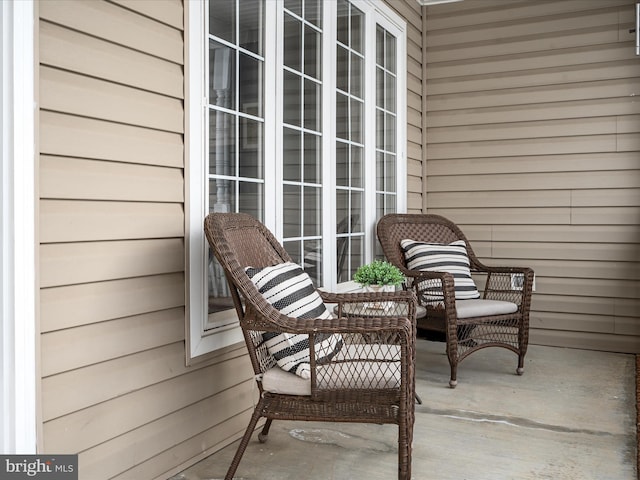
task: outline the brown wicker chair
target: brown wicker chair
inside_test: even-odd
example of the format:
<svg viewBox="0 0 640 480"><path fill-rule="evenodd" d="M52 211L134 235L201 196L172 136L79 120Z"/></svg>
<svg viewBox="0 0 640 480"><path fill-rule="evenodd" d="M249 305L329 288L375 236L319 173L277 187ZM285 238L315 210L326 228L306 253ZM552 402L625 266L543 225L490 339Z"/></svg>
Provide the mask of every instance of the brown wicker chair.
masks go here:
<svg viewBox="0 0 640 480"><path fill-rule="evenodd" d="M364 293L334 294L319 292L325 304L335 305L336 319L299 319L285 316L268 303L244 270L249 266L260 268L290 262L290 257L266 227L249 215L212 213L205 219L204 227L208 241L225 272L253 367L260 394L256 407L225 478L232 479L259 420L264 417L266 421L258 439L265 442L273 419L294 420L396 424L399 428L398 451L398 478L409 480L411 476L411 460L415 399L415 317L417 301L413 292L403 291L373 295ZM310 379L306 380L279 368L265 346L262 332L285 332L309 335ZM333 358L316 361L315 343L318 335L340 334L342 346ZM367 310L367 301L389 301L392 308L372 317ZM363 316L353 315L360 307ZM349 315L343 315L344 307L348 307ZM295 384L293 391L289 383Z"/></svg>
<svg viewBox="0 0 640 480"><path fill-rule="evenodd" d="M420 304L426 307L427 316L419 321L418 327L445 332L446 338L446 348L451 370L450 386L454 389L457 384L457 365L468 355L483 348L495 346L507 348L518 355L517 375L524 372L524 358L527 350L529 331L529 314L534 276L533 270L529 268L505 267L489 267L479 261L461 230L450 220L438 215L404 214L389 214L380 219L376 229L383 251L389 262L399 267L408 279L407 287L415 290ZM464 241L470 264L470 272L480 280L486 280L481 300L455 300L454 277L449 273L408 269L401 241L406 239L427 243L448 244L460 240ZM510 302L514 311L510 313L499 313L502 302ZM434 286L438 291L438 295L434 295ZM466 309L465 315L459 313ZM471 304L475 310L469 310Z"/></svg>

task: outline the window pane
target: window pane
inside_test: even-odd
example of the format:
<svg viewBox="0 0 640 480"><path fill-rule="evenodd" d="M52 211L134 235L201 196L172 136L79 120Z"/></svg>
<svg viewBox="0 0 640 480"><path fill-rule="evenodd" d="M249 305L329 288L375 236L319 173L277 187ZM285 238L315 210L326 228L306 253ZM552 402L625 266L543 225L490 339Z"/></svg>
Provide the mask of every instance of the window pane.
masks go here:
<svg viewBox="0 0 640 480"><path fill-rule="evenodd" d="M393 73L396 73L396 41L395 37L388 32L386 32L385 39L385 62L384 67Z"/></svg>
<svg viewBox="0 0 640 480"><path fill-rule="evenodd" d="M385 196L382 194L376 194L376 218L379 219L385 214Z"/></svg>
<svg viewBox="0 0 640 480"><path fill-rule="evenodd" d="M347 92L349 91L349 55L347 50L341 46L337 44L336 51L336 68L337 72L336 79L336 87L340 90Z"/></svg>
<svg viewBox="0 0 640 480"><path fill-rule="evenodd" d="M285 0L284 4L286 9L287 9L299 16L302 16L302 0Z"/></svg>
<svg viewBox="0 0 640 480"><path fill-rule="evenodd" d="M361 143L362 141L362 137L363 125L362 121L363 117L363 103L360 101L352 98L351 103L351 135L350 139L354 142Z"/></svg>
<svg viewBox="0 0 640 480"><path fill-rule="evenodd" d="M385 117L385 150L394 152L396 149L396 120L395 116L391 114L387 114Z"/></svg>
<svg viewBox="0 0 640 480"><path fill-rule="evenodd" d="M339 233L343 232L348 233L349 231L350 220L349 207L349 197L348 190L336 190L336 212L337 232Z"/></svg>
<svg viewBox="0 0 640 480"><path fill-rule="evenodd" d="M241 7L239 13L239 45L243 48L262 56L263 54L263 45L264 5L263 0L242 0Z"/></svg>
<svg viewBox="0 0 640 480"><path fill-rule="evenodd" d="M322 179L322 171L321 173L322 162L321 137L310 133L304 133L304 175L303 180L307 183L321 183Z"/></svg>
<svg viewBox="0 0 640 480"><path fill-rule="evenodd" d="M264 150L263 143L263 133L264 123L249 118L239 117L240 129L239 170L238 174L242 177L260 179L264 178L263 165L263 154Z"/></svg>
<svg viewBox="0 0 640 480"><path fill-rule="evenodd" d="M304 252L303 267L310 277L316 287L323 285L322 276L322 244L320 240L308 240L304 242Z"/></svg>
<svg viewBox="0 0 640 480"><path fill-rule="evenodd" d="M301 131L285 128L283 130L283 178L287 181L301 181Z"/></svg>
<svg viewBox="0 0 640 480"><path fill-rule="evenodd" d="M302 71L302 52L301 48L302 42L302 25L299 20L285 13L284 18L284 64L293 69L300 72Z"/></svg>
<svg viewBox="0 0 640 480"><path fill-rule="evenodd" d="M396 196L394 195L386 195L385 198L385 213L392 213L396 212Z"/></svg>
<svg viewBox="0 0 640 480"><path fill-rule="evenodd" d="M239 182L239 190L238 203L239 201L238 211L240 212L249 214L261 221L264 221L263 184L261 183L245 182Z"/></svg>
<svg viewBox="0 0 640 480"><path fill-rule="evenodd" d="M376 191L383 191L385 188L385 155L381 152L376 152Z"/></svg>
<svg viewBox="0 0 640 480"><path fill-rule="evenodd" d="M376 148L381 150L384 149L384 137L385 129L384 122L384 113L381 109L376 109Z"/></svg>
<svg viewBox="0 0 640 480"><path fill-rule="evenodd" d="M235 182L230 180L216 179L209 180L209 211L214 212L227 213L236 211Z"/></svg>
<svg viewBox="0 0 640 480"><path fill-rule="evenodd" d="M349 4L344 0L338 0L337 11L337 41L343 44L349 45Z"/></svg>
<svg viewBox="0 0 640 480"><path fill-rule="evenodd" d="M351 225L352 221L352 217L347 215L341 218L338 222L336 226L336 232L338 235L351 233L352 230ZM342 191L342 195L346 195L346 192ZM346 197L344 197L344 198L346 202Z"/></svg>
<svg viewBox="0 0 640 480"><path fill-rule="evenodd" d="M301 103L302 99L301 84L301 77L294 73L285 70L283 74L284 76L284 85L283 110L284 122L291 125L301 126Z"/></svg>
<svg viewBox="0 0 640 480"><path fill-rule="evenodd" d="M364 30L363 25L363 13L352 5L351 6L351 41L350 45L356 52L362 53L363 49Z"/></svg>
<svg viewBox="0 0 640 480"><path fill-rule="evenodd" d="M259 117L263 117L263 86L263 62L246 54L240 53L239 58L239 108L242 112Z"/></svg>
<svg viewBox="0 0 640 480"><path fill-rule="evenodd" d="M210 0L209 15L209 32L213 35L235 44L235 29L236 23L235 0Z"/></svg>
<svg viewBox="0 0 640 480"><path fill-rule="evenodd" d="M384 108L393 113L397 112L396 111L396 87L395 76L389 73L387 73L385 77L384 92L385 90L385 101Z"/></svg>
<svg viewBox="0 0 640 480"><path fill-rule="evenodd" d="M288 238L301 236L302 200L300 187L293 185L284 185L283 192L283 229L284 237Z"/></svg>
<svg viewBox="0 0 640 480"><path fill-rule="evenodd" d="M384 29L378 26L376 32L376 63L378 66L385 67L385 33Z"/></svg>
<svg viewBox="0 0 640 480"><path fill-rule="evenodd" d="M235 109L235 50L211 40L209 43L209 67L210 71L209 80L209 101L211 105L219 106L232 109Z"/></svg>
<svg viewBox="0 0 640 480"><path fill-rule="evenodd" d="M320 127L321 120L320 116L321 112L320 98L321 92L320 85L310 80L305 80L304 83L305 88L304 95L304 127L308 129L318 131Z"/></svg>
<svg viewBox="0 0 640 480"><path fill-rule="evenodd" d="M352 280L353 275L359 266L364 265L364 256L363 241L361 236L353 237L346 236L338 238L337 245L337 262L338 282L346 282Z"/></svg>
<svg viewBox="0 0 640 480"><path fill-rule="evenodd" d="M350 274L347 280L351 280L355 272L360 266L364 264L364 249L362 237L352 237L351 241L350 256Z"/></svg>
<svg viewBox="0 0 640 480"><path fill-rule="evenodd" d="M385 74L383 69L377 66L376 71L376 107L381 108L385 108L385 81L384 83Z"/></svg>
<svg viewBox="0 0 640 480"><path fill-rule="evenodd" d="M364 179L364 164L363 149L362 147L353 145L351 148L351 186L355 188L362 188Z"/></svg>
<svg viewBox="0 0 640 480"><path fill-rule="evenodd" d="M225 113L220 111L212 110L209 116L209 172L212 174L232 176L236 174L235 169L236 165L235 158L236 157L235 130L236 117L234 115Z"/></svg>
<svg viewBox="0 0 640 480"><path fill-rule="evenodd" d="M384 189L388 192L396 192L396 155L391 153L385 154L385 172L384 177L385 185Z"/></svg>
<svg viewBox="0 0 640 480"><path fill-rule="evenodd" d="M289 255L294 263L302 264L301 242L298 240L296 241L287 241L283 242L283 246L285 250Z"/></svg>
<svg viewBox="0 0 640 480"><path fill-rule="evenodd" d="M359 191L351 191L351 210L350 214L351 220L350 220L352 232L359 232L363 231L362 224L363 217L364 212L363 205L363 192Z"/></svg>
<svg viewBox="0 0 640 480"><path fill-rule="evenodd" d="M323 0L305 0L304 5L304 16L306 20L310 22L319 27L322 27L322 4Z"/></svg>
<svg viewBox="0 0 640 480"><path fill-rule="evenodd" d="M305 24L304 31L305 29L304 48L304 73L309 76L319 80L321 77L320 61L322 52L320 41L320 33L311 27L306 25Z"/></svg>
<svg viewBox="0 0 640 480"><path fill-rule="evenodd" d="M337 282L340 283L351 280L350 276L349 253L349 237L347 236L337 237L336 246L336 253L337 275Z"/></svg>
<svg viewBox="0 0 640 480"><path fill-rule="evenodd" d="M212 251L209 249L207 269L207 283L208 299L207 312L208 314L233 308L233 301L230 295L224 271L222 267L214 256Z"/></svg>
<svg viewBox="0 0 640 480"><path fill-rule="evenodd" d="M350 84L350 93L355 96L359 98L363 98L363 93L364 89L363 82L363 59L359 56L355 54L351 54Z"/></svg>
<svg viewBox="0 0 640 480"><path fill-rule="evenodd" d="M322 224L320 215L321 209L321 189L314 187L304 187L304 223L303 236L320 236L322 232Z"/></svg>
<svg viewBox="0 0 640 480"><path fill-rule="evenodd" d="M348 97L338 92L336 95L336 137L347 140L349 139L349 129L348 116Z"/></svg>
<svg viewBox="0 0 640 480"><path fill-rule="evenodd" d="M336 185L341 186L349 186L349 149L348 145L342 142L336 142Z"/></svg>

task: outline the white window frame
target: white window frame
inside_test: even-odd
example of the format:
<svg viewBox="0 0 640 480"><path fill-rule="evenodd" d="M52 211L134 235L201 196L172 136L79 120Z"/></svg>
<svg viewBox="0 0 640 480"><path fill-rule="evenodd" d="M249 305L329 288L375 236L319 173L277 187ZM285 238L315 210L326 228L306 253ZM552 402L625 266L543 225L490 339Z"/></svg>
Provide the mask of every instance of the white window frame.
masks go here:
<svg viewBox="0 0 640 480"><path fill-rule="evenodd" d="M376 23L395 35L397 42L397 87L398 93L396 101L397 123L397 197L396 212L401 213L406 212L407 191L406 126L406 96L407 92L406 79L406 22L380 0L348 0L356 7L365 13L365 45L376 45ZM375 167L376 144L375 146L376 130L375 121L368 121L365 126L364 138L365 182L365 203L370 202L375 205L376 182ZM376 213L375 208L367 208L365 212L364 227L370 234L365 245L365 262L372 262L376 237L375 233ZM331 279L331 289L336 292L346 292L360 290L360 285L353 281L337 283L334 263L325 262L325 278ZM376 79L376 68L375 55L365 54L365 78ZM375 101L365 101L364 119L376 119ZM365 82L365 99L376 99L375 82ZM325 62L330 62L331 74L335 77L336 66L335 57L332 52L325 52ZM324 248L330 249L335 238L335 231L330 235L325 235ZM325 147L332 148L335 140L335 123L332 118L332 135ZM332 81L330 102L335 105L335 86ZM333 195L331 201L331 215L335 209ZM335 222L329 217L333 229ZM336 173L331 169L332 179ZM335 39L335 28L331 33Z"/></svg>
<svg viewBox="0 0 640 480"><path fill-rule="evenodd" d="M185 41L185 189L187 200L185 211L185 249L187 270L185 275L186 323L185 336L187 365L197 358L219 349L242 341L242 332L236 325L230 325L217 329L208 329L207 294L207 279L204 259L207 252L207 246L203 228L203 221L207 214L205 210L205 183L208 177L202 161L207 155L204 142L208 125L206 121L207 105L205 77L206 51L204 40L207 36L205 19L207 19L206 2L185 2L186 35ZM236 314L230 310L221 314L231 317Z"/></svg>
<svg viewBox="0 0 640 480"><path fill-rule="evenodd" d="M204 142L207 133L206 114L207 106L205 78L206 38L206 2L185 2L185 167L186 201L185 216L186 286L186 356L188 364L209 353L242 341L242 333L237 323L212 330L207 329L207 280L204 258L208 250L203 230L203 220L208 213L205 209L205 184L207 177L202 161L207 153ZM379 0L350 0L354 5L365 13L366 45L375 45L375 25L379 24L397 37L397 75L398 103L396 110L398 130L397 145L397 212L406 212L406 22ZM265 14L265 92L277 91L275 85L282 85L282 43L277 40L278 31L282 31L282 4L277 8L267 8ZM265 158L278 158L274 153L282 150L282 111L280 95L265 94L265 112L272 112L273 117L265 116ZM282 165L277 161L275 168L265 165L265 186L273 185L275 189L273 197L265 198L265 223L281 240L282 228L278 221L282 210L282 184L276 180L282 177ZM335 227L333 217L335 206L334 191L325 180L335 178L332 162L323 163L323 250L330 251L334 247ZM323 35L332 35L331 48L323 48L323 105L335 105L335 22L323 22ZM358 286L353 281L337 285L334 261L325 261L323 267L323 277L328 288L338 291L355 290ZM331 158L335 137L335 123L325 110L323 114L323 151L326 158ZM370 139L365 147L364 162L375 161L375 123L367 122L364 137ZM368 54L365 69L366 78L375 78L375 55ZM368 208L364 227L373 233L376 211ZM366 101L364 119L375 118L375 101ZM375 197L375 174L367 176L365 189ZM372 260L375 232L365 246L365 259ZM375 82L365 82L365 98L375 98ZM221 320L235 317L235 310L217 313ZM324 4L330 13L335 19L335 7L331 1Z"/></svg>
<svg viewBox="0 0 640 480"><path fill-rule="evenodd" d="M16 2L0 2L2 81L2 111L1 130L2 164L0 174L2 189L0 203L2 220L0 225L1 247L0 305L2 309L2 319L0 325L0 408L2 417L0 431L0 452L7 454L34 454L37 450L37 344L36 311L37 292L36 283L36 243L35 238L36 206L35 197L36 193L35 74L35 6L32 0Z"/></svg>

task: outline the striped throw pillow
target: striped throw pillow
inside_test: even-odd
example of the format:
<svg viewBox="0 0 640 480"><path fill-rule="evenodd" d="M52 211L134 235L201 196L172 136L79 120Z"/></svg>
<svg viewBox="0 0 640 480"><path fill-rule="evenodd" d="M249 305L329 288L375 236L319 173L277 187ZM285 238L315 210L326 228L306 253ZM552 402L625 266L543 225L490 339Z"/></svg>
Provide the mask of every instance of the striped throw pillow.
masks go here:
<svg viewBox="0 0 640 480"><path fill-rule="evenodd" d="M454 278L455 294L456 300L477 299L480 295L470 273L470 264L466 249L465 242L461 240L448 244L433 244L406 239L401 241L401 246L404 252L407 268L411 270L434 271L447 272L452 274ZM429 301L442 300L441 288L439 281L428 281L426 287L426 294Z"/></svg>
<svg viewBox="0 0 640 480"><path fill-rule="evenodd" d="M248 267L244 270L267 301L283 314L292 317L304 319L329 319L333 317L325 305L309 277L300 266L294 263L289 262L261 268ZM305 379L310 379L310 358L309 335L274 332L263 332L263 339L269 352L275 359L279 367L286 371L292 372ZM338 334L317 334L315 338L315 351L317 363L327 362L337 354L342 346L342 337Z"/></svg>

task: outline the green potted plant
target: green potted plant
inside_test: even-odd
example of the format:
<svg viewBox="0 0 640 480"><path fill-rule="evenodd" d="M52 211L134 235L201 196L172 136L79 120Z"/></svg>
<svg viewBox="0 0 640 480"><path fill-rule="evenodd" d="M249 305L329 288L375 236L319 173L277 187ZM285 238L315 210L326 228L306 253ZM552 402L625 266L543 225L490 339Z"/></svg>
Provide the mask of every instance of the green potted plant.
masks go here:
<svg viewBox="0 0 640 480"><path fill-rule="evenodd" d="M354 274L353 279L363 287L374 286L399 286L405 279L399 268L386 261L380 260L375 260L372 263L360 266Z"/></svg>
<svg viewBox="0 0 640 480"><path fill-rule="evenodd" d="M371 263L359 267L353 276L353 280L361 285L365 291L377 292L384 291L394 291L396 287L403 283L405 279L400 270L395 266L386 261L380 260L376 260ZM385 309L389 307L388 302L375 302L377 303L367 304L367 308Z"/></svg>

